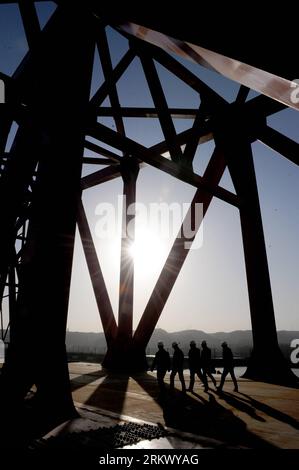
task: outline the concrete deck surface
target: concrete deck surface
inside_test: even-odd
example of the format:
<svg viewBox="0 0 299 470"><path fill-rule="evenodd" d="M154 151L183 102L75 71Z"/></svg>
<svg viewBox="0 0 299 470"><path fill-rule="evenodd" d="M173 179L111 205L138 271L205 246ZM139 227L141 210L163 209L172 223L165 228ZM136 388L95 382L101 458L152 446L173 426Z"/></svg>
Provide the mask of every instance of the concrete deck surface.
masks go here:
<svg viewBox="0 0 299 470"><path fill-rule="evenodd" d="M67 425L67 431L88 429L94 426L109 426L128 420L155 424L159 423L171 431L173 437L150 441L143 441L130 448L213 448L219 447L230 448L266 448L299 449L299 390L292 388L239 379L239 393L233 392L233 385L230 380L226 381L223 395L217 394L212 384L209 392L205 393L199 381L195 383L194 393L182 394L178 378L175 383L176 390L173 394L167 389L164 397L159 395L155 372L134 375L108 374L102 370L100 365L88 363L70 363L69 368L74 400L77 404L82 418ZM189 379L188 372L185 371L186 383L188 387ZM169 373L165 382L169 385ZM215 376L219 384L220 376Z"/></svg>

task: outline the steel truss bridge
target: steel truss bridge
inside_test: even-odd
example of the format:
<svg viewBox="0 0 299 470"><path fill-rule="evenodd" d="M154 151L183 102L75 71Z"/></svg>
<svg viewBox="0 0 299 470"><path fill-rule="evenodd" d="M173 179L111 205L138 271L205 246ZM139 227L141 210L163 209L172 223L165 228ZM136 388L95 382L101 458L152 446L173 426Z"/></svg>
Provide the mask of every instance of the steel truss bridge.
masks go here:
<svg viewBox="0 0 299 470"><path fill-rule="evenodd" d="M113 311L81 198L85 190L116 178L122 178L126 205L135 202L137 177L143 165L150 165L197 189L189 209L196 231L201 227L194 217L195 203L202 203L205 215L214 197L218 198L239 210L244 251L254 346L246 374L250 378L279 383L290 383L294 380L278 345L265 242L251 146L257 140L299 165L299 144L267 125L267 117L288 107L297 107L290 101L290 83L295 74L283 53L277 61L266 55L265 44L261 40L259 48L248 47L242 39L231 42L226 36L221 42L202 30L198 34L195 21L187 10L175 15L170 21L128 6L114 10L104 2L86 1L82 2L57 1L57 8L44 28L40 28L34 1L18 1L29 50L12 76L0 75L5 84L6 102L0 106L0 218L0 298L9 298L9 347L1 378L1 397L12 404L20 403L32 385L36 385L39 399L47 408L63 414L72 409L65 345L65 337L76 223L79 230L108 349L104 364L109 369L144 370L146 347L188 254L184 238L176 238L134 334L132 330L134 262L125 259L126 250L133 239L128 235L122 238L118 320ZM137 56L153 100L154 107L121 107L116 85ZM173 53L210 67L241 84L235 103L229 103L181 63ZM200 105L190 109L173 109L168 106L155 63L160 64L198 94ZM125 120L130 117L156 119L160 124L165 139L149 148L129 138L125 131ZM116 65L112 65L106 34L107 25L116 28L128 41L129 47ZM203 176L193 172L193 160L199 145L213 139L215 148ZM90 100L90 92L94 55L97 47L105 80ZM177 133L172 120L176 117L192 120L191 128ZM220 182L226 168L230 172L236 194L220 186ZM10 151L4 152L13 121L18 127ZM84 164L98 164L99 170L81 178L81 171ZM97 122L101 116L113 117L116 130ZM259 96L246 101L250 88L260 92ZM98 157L84 157L84 149L94 151ZM133 217L126 214L124 230ZM108 96L112 106L101 106Z"/></svg>

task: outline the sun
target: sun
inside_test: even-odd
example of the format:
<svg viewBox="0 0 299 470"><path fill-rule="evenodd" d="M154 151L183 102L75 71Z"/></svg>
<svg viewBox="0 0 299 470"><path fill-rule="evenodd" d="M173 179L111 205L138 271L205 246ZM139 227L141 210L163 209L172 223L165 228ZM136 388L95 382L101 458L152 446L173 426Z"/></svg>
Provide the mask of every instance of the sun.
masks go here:
<svg viewBox="0 0 299 470"><path fill-rule="evenodd" d="M129 249L129 255L134 259L135 269L140 272L147 273L155 271L162 267L163 260L166 254L166 250L164 244L162 240L153 230L143 227L136 227L135 240L132 244Z"/></svg>

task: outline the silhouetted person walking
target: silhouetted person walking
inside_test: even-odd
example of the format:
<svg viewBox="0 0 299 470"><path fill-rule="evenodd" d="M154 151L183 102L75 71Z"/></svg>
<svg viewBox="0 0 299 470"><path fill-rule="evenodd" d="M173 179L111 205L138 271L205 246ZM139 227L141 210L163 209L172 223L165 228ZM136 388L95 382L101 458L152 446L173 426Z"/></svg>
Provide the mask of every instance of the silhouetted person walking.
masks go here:
<svg viewBox="0 0 299 470"><path fill-rule="evenodd" d="M222 373L221 380L219 387L217 387L218 391L220 391L221 393L225 380L225 379L228 373L230 373L232 380L234 384L234 391L238 392L238 386L236 378L234 373L233 356L231 349L230 349L225 341L221 344L223 351L223 366L224 368Z"/></svg>
<svg viewBox="0 0 299 470"><path fill-rule="evenodd" d="M172 360L172 371L170 377L170 387L173 391L174 387L174 379L176 374L178 373L182 386L182 392L185 393L186 391L185 381L184 379L183 370L184 356L183 351L179 348L177 343L173 341L172 345L174 352Z"/></svg>
<svg viewBox="0 0 299 470"><path fill-rule="evenodd" d="M207 376L211 379L215 387L216 387L216 381L212 374L211 355L211 349L207 346L207 342L206 341L202 341L201 346L202 346L201 357L201 365L204 379L207 383Z"/></svg>
<svg viewBox="0 0 299 470"><path fill-rule="evenodd" d="M208 392L208 386L206 378L203 375L201 371L201 356L200 349L196 347L196 345L195 341L191 341L190 344L190 349L188 354L189 360L190 378L190 382L188 390L192 392L193 390L195 379L195 373L203 383L205 388L203 389Z"/></svg>
<svg viewBox="0 0 299 470"><path fill-rule="evenodd" d="M164 348L163 342L159 342L158 345L158 351L156 352L154 360L151 369L152 372L156 366L157 370L157 379L159 387L161 391L164 391L165 387L164 379L167 371L170 371L170 356L169 354Z"/></svg>

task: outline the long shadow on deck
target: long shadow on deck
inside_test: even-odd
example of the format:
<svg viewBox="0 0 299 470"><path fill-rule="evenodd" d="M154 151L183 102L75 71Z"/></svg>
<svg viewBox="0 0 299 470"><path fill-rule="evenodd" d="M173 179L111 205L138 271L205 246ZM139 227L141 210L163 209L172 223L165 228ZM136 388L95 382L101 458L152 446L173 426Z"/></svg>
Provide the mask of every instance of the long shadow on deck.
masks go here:
<svg viewBox="0 0 299 470"><path fill-rule="evenodd" d="M157 382L152 375L146 373L130 375L139 385L159 406L163 414L165 425L184 431L216 439L229 445L256 448L275 447L247 430L244 421L222 405L221 399L229 405L247 414L253 419L260 422L265 422L264 418L257 413L259 411L277 420L290 425L295 429L299 429L298 421L292 417L261 402L244 393L233 394L225 391L219 397L213 393L196 393L184 395L176 389L172 394L166 384L166 394L159 394ZM90 373L84 374L71 380L73 391L92 383L102 377L106 377L94 390L85 403L92 406L105 408L118 414L122 415L130 376L125 374L108 374L100 370Z"/></svg>
<svg viewBox="0 0 299 470"><path fill-rule="evenodd" d="M166 387L166 393L162 396L157 394L157 386L155 378L148 374L142 375L133 375L134 380L159 404L163 411L165 425L180 430L224 442L223 447L267 448L272 448L276 447L247 430L245 422L219 403L216 399L213 393L209 392L203 395L195 393L184 395L176 389L173 394Z"/></svg>
<svg viewBox="0 0 299 470"><path fill-rule="evenodd" d="M108 373L105 378L101 383L94 391L85 402L85 404L92 406L104 408L114 412L120 415L122 414L125 400L130 376L126 374L113 374Z"/></svg>
<svg viewBox="0 0 299 470"><path fill-rule="evenodd" d="M80 375L77 376L71 379L70 380L71 387L72 391L75 391L81 388L94 382L100 378L105 377L107 376L107 372L105 372L100 369L95 371ZM76 373L72 373L73 376Z"/></svg>
<svg viewBox="0 0 299 470"><path fill-rule="evenodd" d="M239 393L240 397L240 400L242 400L242 402L249 403L256 409L266 414L271 417L284 423L288 424L293 427L297 430L299 429L299 425L298 420L297 420L291 416L288 415L264 403L260 402L246 394L242 393ZM227 392L226 395L228 395Z"/></svg>
<svg viewBox="0 0 299 470"><path fill-rule="evenodd" d="M275 446L260 438L248 430L244 421L222 405L219 401L222 397L216 398L212 392L204 393L183 394L176 389L172 394L167 385L164 395L159 394L157 382L152 375L144 373L131 375L119 374L108 374L105 378L96 388L85 402L85 404L106 409L119 414L123 414L124 403L126 399L130 400L130 396L126 396L130 377L158 404L163 415L165 425L182 431L189 432L210 439L214 439L223 443L223 447L268 448L274 448ZM255 407L238 399L233 395L224 394L228 403L259 421L265 420L256 414Z"/></svg>

